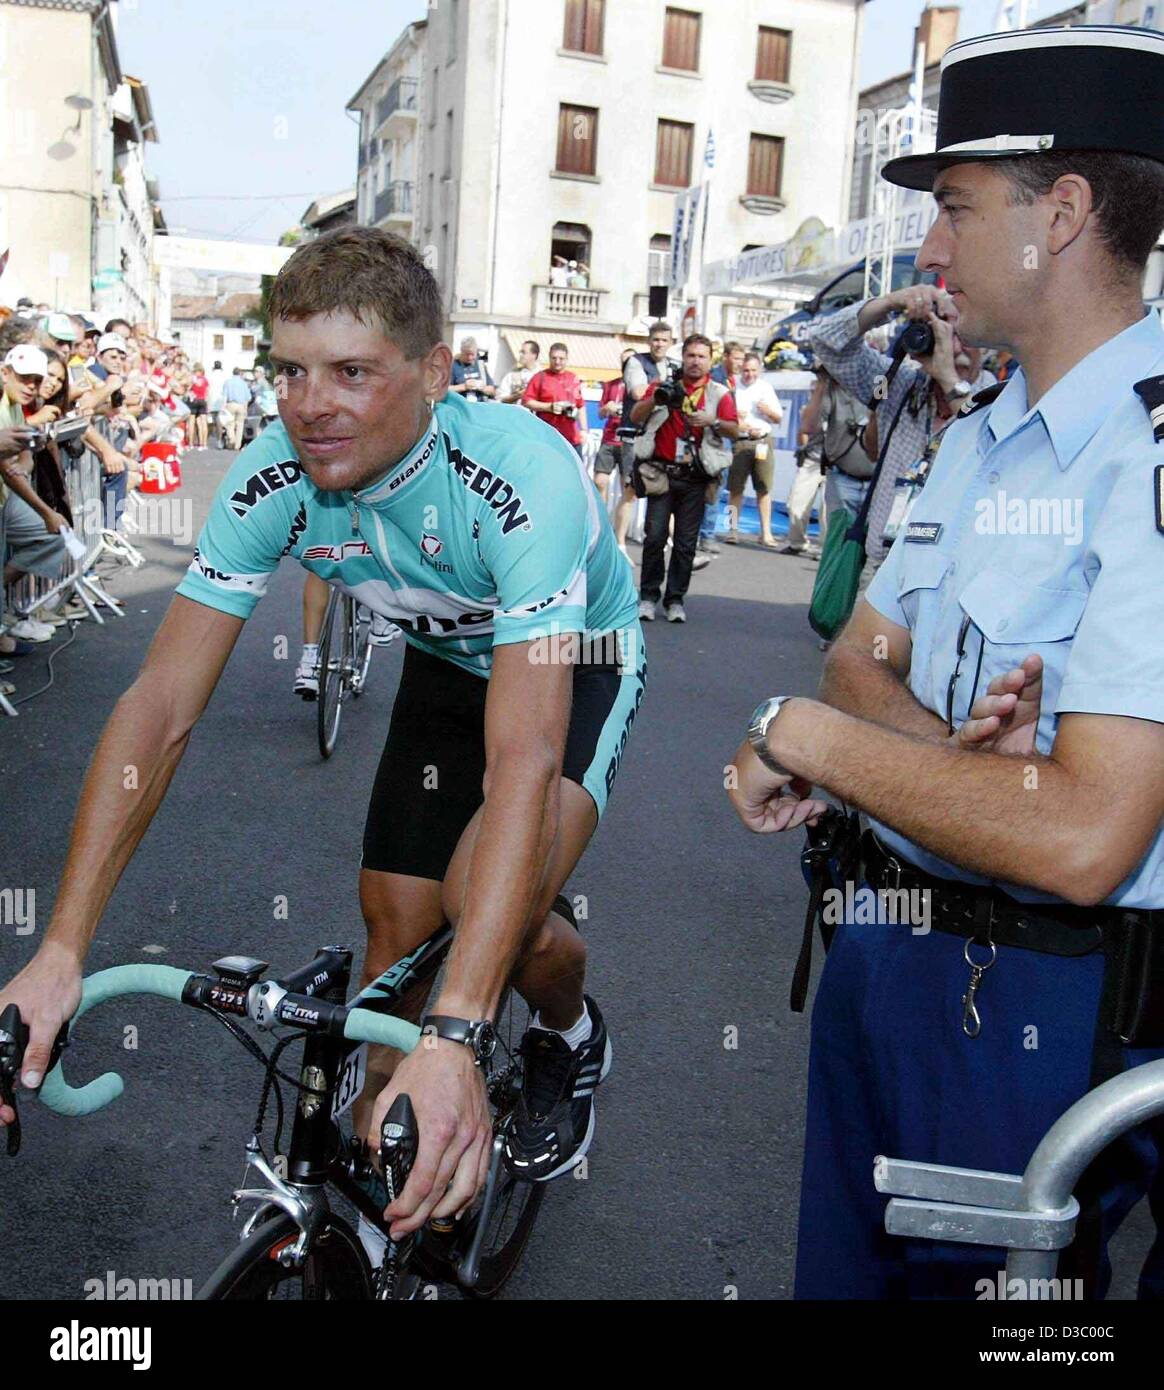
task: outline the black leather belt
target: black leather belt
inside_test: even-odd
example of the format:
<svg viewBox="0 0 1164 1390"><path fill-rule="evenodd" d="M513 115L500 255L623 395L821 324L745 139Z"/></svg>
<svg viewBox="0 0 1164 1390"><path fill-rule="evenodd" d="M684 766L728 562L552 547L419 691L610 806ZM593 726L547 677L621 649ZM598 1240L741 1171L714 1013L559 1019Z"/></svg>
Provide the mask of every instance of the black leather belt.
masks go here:
<svg viewBox="0 0 1164 1390"><path fill-rule="evenodd" d="M1100 907L1081 907L1068 904L1043 905L1022 903L992 886L971 884L931 875L890 853L869 830L861 838L861 856L865 880L876 890L926 891L930 894L930 926L937 931L1060 956L1083 956L1102 948L1105 928L1112 928L1122 914Z"/></svg>

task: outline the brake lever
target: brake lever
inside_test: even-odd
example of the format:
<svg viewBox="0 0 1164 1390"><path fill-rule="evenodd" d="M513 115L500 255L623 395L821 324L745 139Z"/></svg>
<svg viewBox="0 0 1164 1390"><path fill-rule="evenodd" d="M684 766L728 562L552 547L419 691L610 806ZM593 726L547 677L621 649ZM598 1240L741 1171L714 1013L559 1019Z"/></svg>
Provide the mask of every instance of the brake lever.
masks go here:
<svg viewBox="0 0 1164 1390"><path fill-rule="evenodd" d="M11 1107L16 1118L7 1128L6 1149L8 1157L15 1157L20 1151L22 1135L16 1096L16 1085L30 1038L30 1029L23 1021L18 1006L13 1002L0 1015L0 1102ZM54 1041L45 1075L52 1073L69 1041L69 1023L65 1022L61 1027Z"/></svg>
<svg viewBox="0 0 1164 1390"><path fill-rule="evenodd" d="M380 1152L382 1172L387 1189L389 1205L398 1198L406 1183L417 1153L419 1135L415 1116L409 1096L401 1092L394 1100L382 1123Z"/></svg>
<svg viewBox="0 0 1164 1390"><path fill-rule="evenodd" d="M15 1091L15 1080L18 1075L30 1035L28 1026L23 1022L17 1005L12 1003L0 1015L0 1102L13 1110L14 1119L6 1128L6 1152L9 1157L16 1157L21 1147L22 1133Z"/></svg>
<svg viewBox="0 0 1164 1390"><path fill-rule="evenodd" d="M390 1204L398 1198L404 1187L417 1154L419 1136L417 1122L409 1096L401 1092L393 1102L382 1123L380 1149L381 1168ZM375 1297L377 1301L392 1301L395 1297L398 1278L408 1263L415 1237L410 1235L398 1242L389 1240L384 1259L376 1278Z"/></svg>

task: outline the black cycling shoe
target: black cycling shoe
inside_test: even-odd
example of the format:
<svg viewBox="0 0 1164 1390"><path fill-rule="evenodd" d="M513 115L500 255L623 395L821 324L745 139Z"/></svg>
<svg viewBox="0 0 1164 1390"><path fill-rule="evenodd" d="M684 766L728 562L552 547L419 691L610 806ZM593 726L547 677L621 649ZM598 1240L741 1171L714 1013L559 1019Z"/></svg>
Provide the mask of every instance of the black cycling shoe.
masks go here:
<svg viewBox="0 0 1164 1390"><path fill-rule="evenodd" d="M590 1037L573 1052L558 1032L530 1026L521 1043L524 1071L521 1093L505 1133L504 1160L512 1176L531 1181L548 1181L576 1167L588 1150L595 1130L593 1091L611 1070L611 1047L606 1027L596 1003L589 996L584 997L592 1024Z"/></svg>

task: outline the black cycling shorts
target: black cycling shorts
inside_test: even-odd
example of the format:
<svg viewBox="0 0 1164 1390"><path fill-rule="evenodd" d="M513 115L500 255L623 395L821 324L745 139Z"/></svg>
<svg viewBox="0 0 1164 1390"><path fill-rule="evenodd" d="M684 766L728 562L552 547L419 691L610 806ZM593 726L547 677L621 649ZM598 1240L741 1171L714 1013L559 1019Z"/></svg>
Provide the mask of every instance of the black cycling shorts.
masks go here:
<svg viewBox="0 0 1164 1390"><path fill-rule="evenodd" d="M408 644L387 739L375 779L365 827L362 868L442 881L462 833L483 802L482 786L486 768L484 718L488 680ZM581 785L592 797L601 818L644 692L645 666L641 629L636 621L624 634L624 657L620 664L582 664L575 666L570 720L562 776Z"/></svg>

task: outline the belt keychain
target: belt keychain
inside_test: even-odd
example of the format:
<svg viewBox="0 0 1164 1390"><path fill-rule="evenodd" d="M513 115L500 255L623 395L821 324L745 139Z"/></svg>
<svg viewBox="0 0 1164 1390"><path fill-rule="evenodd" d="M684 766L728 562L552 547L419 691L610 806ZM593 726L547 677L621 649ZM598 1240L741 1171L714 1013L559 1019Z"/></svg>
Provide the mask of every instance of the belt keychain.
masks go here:
<svg viewBox="0 0 1164 1390"><path fill-rule="evenodd" d="M989 937L985 943L990 952L989 958L979 964L974 961L971 954L971 946L975 944L975 939L967 939L964 946L964 959L970 967L970 976L966 991L961 1000L963 1010L962 1019L962 1030L968 1038L977 1038L981 1029L981 1021L976 1002L976 995L985 971L994 965L997 955L997 949Z"/></svg>
<svg viewBox="0 0 1164 1390"><path fill-rule="evenodd" d="M984 918L984 941L978 942L977 922L974 935L966 940L963 953L964 959L970 968L970 975L965 993L962 997L962 1030L967 1037L973 1039L980 1035L981 1021L977 1006L977 993L985 972L994 965L997 958L997 949L992 939L993 913L993 899L984 896L980 901L976 913L979 918ZM970 949L977 942L989 948L989 957L981 963L975 962Z"/></svg>

